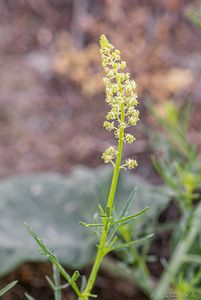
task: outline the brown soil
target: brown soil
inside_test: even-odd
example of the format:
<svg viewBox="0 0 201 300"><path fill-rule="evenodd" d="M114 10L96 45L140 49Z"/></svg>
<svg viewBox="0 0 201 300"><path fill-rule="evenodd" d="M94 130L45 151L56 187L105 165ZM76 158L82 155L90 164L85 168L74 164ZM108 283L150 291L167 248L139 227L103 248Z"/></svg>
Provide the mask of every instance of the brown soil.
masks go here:
<svg viewBox="0 0 201 300"><path fill-rule="evenodd" d="M3 300L16 299L25 299L22 295L26 292L33 296L38 300L53 299L53 293L44 277L47 275L51 278L52 272L50 264L34 264L29 263L22 266L18 270L7 276L1 281L1 284L5 284L10 281L14 280L17 278L19 282L12 292L2 297ZM109 300L113 299L136 300L146 300L147 298L134 286L132 282L126 281L110 275L100 272L99 276L97 280L96 285L94 292L99 295L98 299ZM74 293L70 289L63 291L63 299L76 300ZM85 269L82 273L87 274L89 270Z"/></svg>

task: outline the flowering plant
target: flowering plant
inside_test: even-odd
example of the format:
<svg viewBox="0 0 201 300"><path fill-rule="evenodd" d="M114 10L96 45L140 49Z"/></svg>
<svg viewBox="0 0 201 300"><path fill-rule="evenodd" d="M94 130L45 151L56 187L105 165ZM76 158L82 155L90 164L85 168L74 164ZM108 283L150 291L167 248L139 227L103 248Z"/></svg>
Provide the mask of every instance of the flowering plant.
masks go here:
<svg viewBox="0 0 201 300"><path fill-rule="evenodd" d="M135 243L142 242L151 236L150 234L137 240L121 243L117 234L119 227L133 221L138 216L146 212L148 208L145 208L136 214L128 216L127 211L130 203L133 199L134 192L126 202L124 207L119 215L115 212L114 205L115 196L118 183L119 174L121 169L131 169L137 167L137 161L128 157L122 164L123 143L131 144L135 141L135 137L126 131L128 127L135 126L139 118L139 112L136 108L137 105L136 82L130 79L130 74L125 72L126 62L122 61L120 55L120 51L116 49L108 40L105 35L101 35L100 42L100 52L102 60L102 64L106 75L103 80L105 85L106 95L106 101L110 107L110 111L106 114L106 120L102 125L109 131L114 131L114 135L118 142L118 147L111 146L101 155L105 163L112 163L114 170L111 185L106 206L99 205L99 214L94 223L88 224L80 221L80 224L86 227L90 227L94 229L98 239L97 250L97 254L87 282L83 276L81 287L79 287L76 281L80 276L79 272L75 271L71 277L60 264L57 258L44 244L33 230L26 224L30 233L39 245L43 255L45 255L59 271L72 288L77 296L81 300L86 300L97 297L92 292L100 266L104 257L111 251L129 247Z"/></svg>

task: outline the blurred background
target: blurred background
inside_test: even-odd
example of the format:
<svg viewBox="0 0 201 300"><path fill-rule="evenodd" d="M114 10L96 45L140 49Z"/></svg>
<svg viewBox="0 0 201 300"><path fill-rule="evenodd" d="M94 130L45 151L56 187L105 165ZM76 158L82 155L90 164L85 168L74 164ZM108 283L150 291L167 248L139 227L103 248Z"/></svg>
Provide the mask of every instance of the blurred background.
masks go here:
<svg viewBox="0 0 201 300"><path fill-rule="evenodd" d="M50 172L70 173L76 165L84 165L94 168L102 164L101 155L105 148L113 142L113 136L105 132L102 125L107 109L102 78L104 74L100 63L99 46L99 37L103 32L122 53L122 57L127 63L128 69L138 86L140 121L135 131L137 142L125 149L127 156L135 156L140 166L134 171L153 183L161 182L153 168L150 160L151 152L148 141L149 136L144 129L152 125L152 119L146 108L147 102L152 101L158 114L165 114L165 101L172 100L179 105L186 99L192 104L193 112L190 123L189 140L198 147L199 157L201 153L201 22L197 13L201 8L200 1L184 0L28 0L0 0L0 177L4 178L11 175L38 172ZM21 288L24 292L31 281L34 287L45 288L41 282L45 274L51 273L51 266L38 264L37 266L25 265L5 281L22 278ZM110 284L115 285L114 281L107 283L99 279L100 288L107 292ZM133 294L129 294L127 285L125 289L129 299L133 299ZM123 283L117 282L119 290L124 290ZM8 295L6 299L19 299Z"/></svg>
<svg viewBox="0 0 201 300"><path fill-rule="evenodd" d="M68 172L76 164L84 164L94 167L102 163L101 154L108 145L112 136L105 133L102 124L106 110L102 79L103 75L99 55L99 37L102 32L109 37L114 45L122 51L122 56L127 62L128 68L138 85L138 93L140 101L141 119L138 130L143 123L150 121L144 110L145 104L150 99L154 101L159 111L163 111L163 101L171 99L180 102L187 98L193 103L194 111L190 139L201 146L200 132L201 128L201 51L201 32L199 27L192 22L193 11L200 5L200 1L171 0L167 1L107 0L2 0L0 4L0 164L0 177L26 172L41 171L51 171ZM146 177L151 177L147 161L149 157L146 140L141 132L137 133L138 141L128 149L140 160L138 171Z"/></svg>

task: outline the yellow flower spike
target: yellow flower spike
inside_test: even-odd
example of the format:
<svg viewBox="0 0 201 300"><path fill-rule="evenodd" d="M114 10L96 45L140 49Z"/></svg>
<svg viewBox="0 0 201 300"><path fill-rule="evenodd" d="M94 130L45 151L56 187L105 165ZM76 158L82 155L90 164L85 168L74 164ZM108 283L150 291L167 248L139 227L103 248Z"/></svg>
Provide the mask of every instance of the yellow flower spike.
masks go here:
<svg viewBox="0 0 201 300"><path fill-rule="evenodd" d="M106 94L106 101L110 107L110 111L106 114L106 121L102 125L109 131L114 131L115 138L120 139L126 143L131 144L135 141L135 137L130 134L125 132L126 129L131 126L135 126L139 118L139 112L136 108L137 104L138 104L136 90L136 85L135 81L130 79L130 74L125 72L124 70L126 67L126 62L121 59L119 50L115 49L113 45L109 42L105 35L101 35L100 40L101 51L100 49L102 65L105 72L105 76L103 80L105 86ZM105 163L113 162L113 159L115 159L115 155L112 155L112 159L110 159L112 153L108 153L108 148L102 157L103 157ZM126 164L127 167L130 168L137 166L137 161L129 159Z"/></svg>
<svg viewBox="0 0 201 300"><path fill-rule="evenodd" d="M138 110L135 108L137 104L136 86L135 82L130 79L130 74L123 71L126 67L126 63L120 59L120 51L114 48L114 47L107 39L105 35L101 35L100 40L102 65L105 71L105 76L103 80L106 92L106 101L110 107L110 111L106 114L106 120L102 125L109 131L113 131L118 141L117 149L113 146L111 146L105 150L102 156L105 163L111 163L114 168L109 192L105 211L101 207L101 211L103 210L102 223L101 236L97 248L98 248L96 257L87 282L86 286L79 299L85 300L89 300L90 295L95 283L100 266L104 257L108 252L108 237L112 224L111 219L113 215L114 203L118 182L120 170L127 168L131 169L137 166L137 161L132 159L127 159L123 165L121 165L123 150L123 146L125 142L130 143L134 142L135 139L133 135L125 132L127 128L137 123L139 114ZM110 245L115 242L113 240Z"/></svg>

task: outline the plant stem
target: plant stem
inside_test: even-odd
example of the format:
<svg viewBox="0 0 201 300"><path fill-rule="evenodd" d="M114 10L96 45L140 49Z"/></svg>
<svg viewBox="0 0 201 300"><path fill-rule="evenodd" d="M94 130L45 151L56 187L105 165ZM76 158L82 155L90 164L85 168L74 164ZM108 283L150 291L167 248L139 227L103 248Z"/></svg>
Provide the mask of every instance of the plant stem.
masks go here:
<svg viewBox="0 0 201 300"><path fill-rule="evenodd" d="M90 274L86 287L82 294L81 293L80 299L84 300L88 300L89 298L88 294L90 294L93 287L101 264L104 256L106 255L105 251L107 238L110 227L110 224L107 221L102 231L102 232L99 245L98 246L98 251L96 256L95 261ZM124 134L124 127L121 127L119 132L118 149L113 175L112 181L110 189L109 196L107 202L107 206L108 208L109 206L111 213L113 209L113 205L115 197L119 175L121 162L123 148ZM122 101L121 108L121 122L124 122L124 104Z"/></svg>
<svg viewBox="0 0 201 300"><path fill-rule="evenodd" d="M199 231L200 231L201 221L201 203L200 203L195 210L192 219L189 229L185 238L181 241L179 243L175 250L171 259L169 263L169 265L166 271L165 270L161 279L158 284L157 291L152 298L155 300L161 300L163 299L171 281L175 275L176 275L179 270L181 266L185 261L186 255L188 252Z"/></svg>
<svg viewBox="0 0 201 300"><path fill-rule="evenodd" d="M123 145L124 129L121 129L120 132L118 148L118 153L117 155L115 167L113 175L112 182L108 199L107 203L107 207L108 207L112 210L117 186L119 176L121 160L122 155Z"/></svg>

